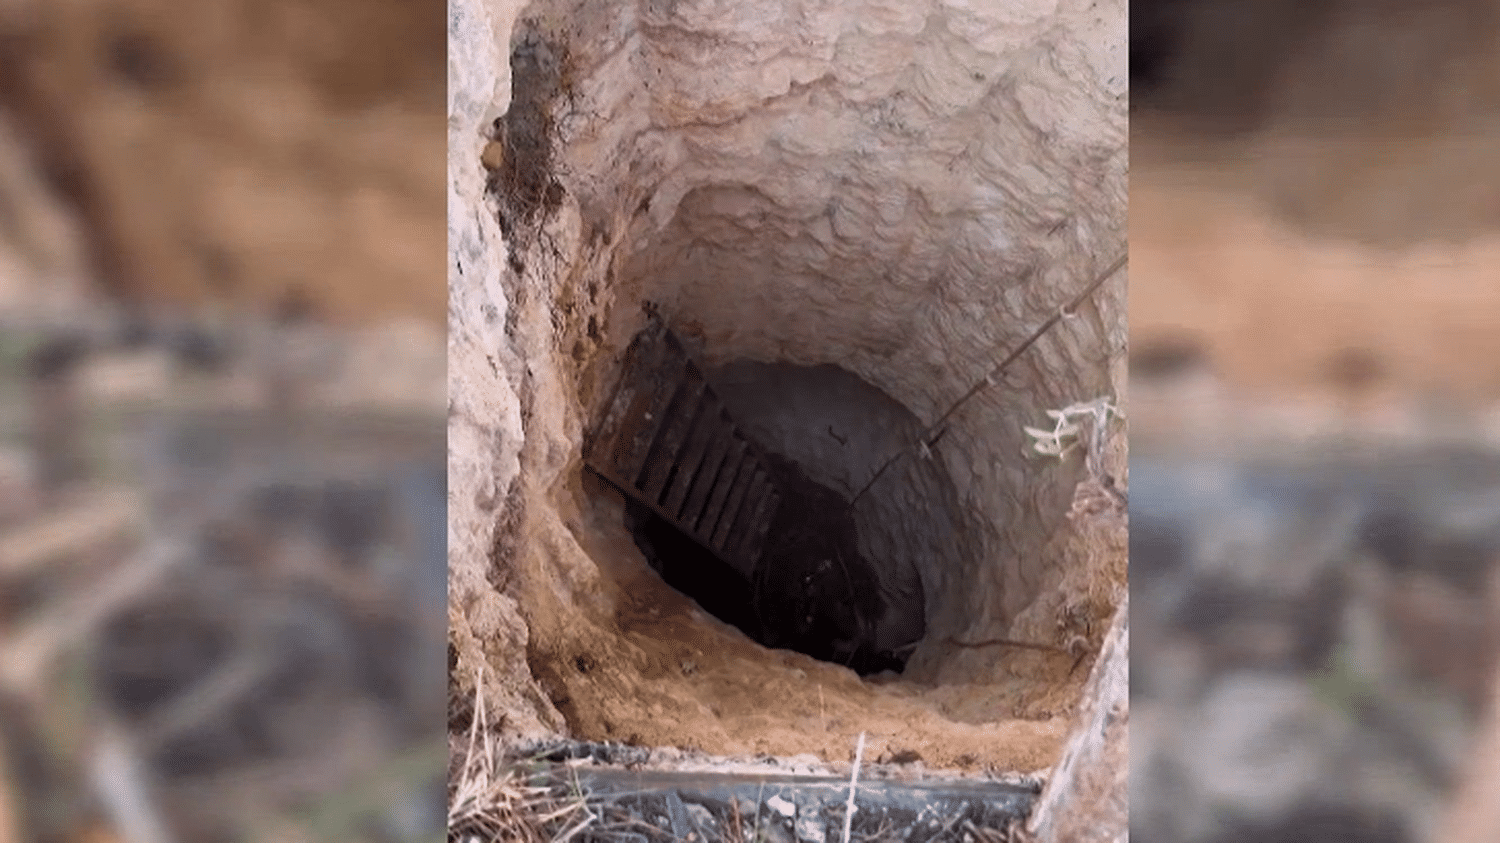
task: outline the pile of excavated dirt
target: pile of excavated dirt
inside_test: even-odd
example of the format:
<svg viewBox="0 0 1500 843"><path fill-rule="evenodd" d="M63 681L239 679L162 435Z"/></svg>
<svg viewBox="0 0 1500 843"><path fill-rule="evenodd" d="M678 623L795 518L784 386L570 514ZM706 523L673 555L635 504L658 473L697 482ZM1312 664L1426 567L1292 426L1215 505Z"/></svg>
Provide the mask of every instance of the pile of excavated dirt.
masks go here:
<svg viewBox="0 0 1500 843"><path fill-rule="evenodd" d="M99 289L135 300L257 309L280 305L308 308L331 318L365 322L400 315L438 321L445 291L434 276L444 245L442 182L445 136L438 128L445 81L441 68L446 43L441 2L308 3L214 0L185 7L153 0L84 0L60 4L22 0L0 10L0 102L44 190L62 197L84 251L81 256L55 248L41 269L64 284L86 274Z"/></svg>
<svg viewBox="0 0 1500 843"><path fill-rule="evenodd" d="M1495 138L1500 21L1492 4L1462 0L1414 14L1405 5L1325 0L1312 4L1245 0L1199 4L1177 0L1154 0L1136 5L1142 22L1153 21L1157 38L1139 40L1163 51L1153 83L1132 99L1131 257L1138 281L1132 289L1131 330L1138 365L1194 355L1228 385L1264 396L1327 396L1343 401L1345 410L1373 409L1415 396L1473 410L1500 397L1500 372L1491 315L1500 304L1492 268L1500 254L1494 185L1500 176L1500 147Z"/></svg>
<svg viewBox="0 0 1500 843"><path fill-rule="evenodd" d="M1488 235L1459 244L1432 243L1397 250L1310 236L1246 197L1244 172L1228 156L1223 164L1173 162L1157 143L1136 141L1139 163L1132 190L1132 264L1151 279L1134 286L1131 328L1138 353L1169 368L1174 349L1234 388L1266 395L1336 398L1349 410L1374 409L1396 400L1441 399L1456 408L1480 408L1500 397L1500 367L1495 366L1497 344L1489 316L1500 304L1491 269L1500 257L1500 236ZM1153 164L1144 149L1155 148L1163 158Z"/></svg>
<svg viewBox="0 0 1500 843"><path fill-rule="evenodd" d="M1500 167L1494 127L1500 96L1500 10L1487 0L1451 0L1416 11L1405 4L1356 0L1144 0L1133 5L1132 50L1140 62L1132 62L1133 159L1138 165L1155 159L1165 134L1177 135L1175 158L1236 169L1238 187L1294 229L1323 238L1388 247L1411 247L1434 241L1460 242L1495 234L1495 199L1490 176Z"/></svg>
<svg viewBox="0 0 1500 843"><path fill-rule="evenodd" d="M1124 273L1117 273L988 385L992 368L1124 252L1127 161L1125 4L852 3L645 4L460 0L450 8L450 728L468 728L476 698L507 741L557 736L687 748L717 755L764 754L848 761L862 731L869 760L911 759L951 771L1046 771L1059 761L1107 632L1125 595L1126 552L1123 507L1102 488L1127 486L1123 423L1079 421L1082 446L1059 458L1039 453L1026 429L1061 426L1048 412L1099 399L1124 403ZM915 594L922 621L905 672L862 679L850 668L763 646L666 585L633 542L621 497L583 468L581 445L616 385L624 351L650 312L660 313L735 408L735 389L768 411L744 422L765 449L793 460L812 479L850 500L890 454L909 451L853 508L859 544L884 594ZM762 364L839 370L814 389L733 376ZM978 385L922 456L913 446L921 432ZM1017 649L1001 638L1055 649Z"/></svg>

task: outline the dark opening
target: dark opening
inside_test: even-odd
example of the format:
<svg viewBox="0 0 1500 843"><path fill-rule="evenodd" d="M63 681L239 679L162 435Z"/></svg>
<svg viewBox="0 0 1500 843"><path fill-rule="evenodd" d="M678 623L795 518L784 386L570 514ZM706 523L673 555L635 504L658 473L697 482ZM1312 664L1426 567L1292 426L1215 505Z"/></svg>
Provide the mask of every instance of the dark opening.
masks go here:
<svg viewBox="0 0 1500 843"><path fill-rule="evenodd" d="M792 650L850 667L862 676L889 670L902 672L906 656L876 650L873 624L885 608L872 564L857 551L857 534L852 508L842 494L810 479L793 461L768 453L768 461L783 495L752 577L745 576L645 506L627 499L625 521L642 553L667 584L695 600L705 610L768 647Z"/></svg>
<svg viewBox="0 0 1500 843"><path fill-rule="evenodd" d="M861 500L858 522L850 498L921 426L907 408L855 375L831 365L805 367L737 361L705 374L656 312L648 308L648 324L627 347L619 381L584 443L585 466L626 496L625 524L645 558L665 582L761 644L844 665L862 675L901 670L925 632L926 605L918 560L934 565L954 557L951 487L938 466L908 464L887 476L887 488ZM887 495L892 483L902 493L894 503Z"/></svg>

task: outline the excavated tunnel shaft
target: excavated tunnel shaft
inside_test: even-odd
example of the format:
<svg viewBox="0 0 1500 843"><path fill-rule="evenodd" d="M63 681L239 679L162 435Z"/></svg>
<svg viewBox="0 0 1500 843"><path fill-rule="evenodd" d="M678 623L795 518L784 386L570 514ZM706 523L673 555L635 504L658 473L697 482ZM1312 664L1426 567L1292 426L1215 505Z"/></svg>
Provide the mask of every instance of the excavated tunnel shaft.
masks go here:
<svg viewBox="0 0 1500 843"><path fill-rule="evenodd" d="M910 651L909 641L888 650L878 650L875 623L885 608L872 564L859 551L853 510L846 496L808 477L792 459L770 453L746 436L681 343L660 318L654 318L628 347L619 383L586 446L586 466L630 499L625 518L639 548L666 582L691 597L710 612L766 646L791 649L851 667L862 675L905 667L897 652Z"/></svg>

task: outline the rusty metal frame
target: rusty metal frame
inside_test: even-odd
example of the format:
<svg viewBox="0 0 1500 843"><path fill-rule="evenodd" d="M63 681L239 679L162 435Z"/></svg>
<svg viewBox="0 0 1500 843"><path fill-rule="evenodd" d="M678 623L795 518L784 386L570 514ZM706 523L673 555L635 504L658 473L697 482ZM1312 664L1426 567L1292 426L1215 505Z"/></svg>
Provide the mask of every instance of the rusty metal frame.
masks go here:
<svg viewBox="0 0 1500 843"><path fill-rule="evenodd" d="M585 466L634 501L640 503L749 578L753 576L781 496L764 453L744 435L677 337L657 318L629 346L616 390L584 448Z"/></svg>

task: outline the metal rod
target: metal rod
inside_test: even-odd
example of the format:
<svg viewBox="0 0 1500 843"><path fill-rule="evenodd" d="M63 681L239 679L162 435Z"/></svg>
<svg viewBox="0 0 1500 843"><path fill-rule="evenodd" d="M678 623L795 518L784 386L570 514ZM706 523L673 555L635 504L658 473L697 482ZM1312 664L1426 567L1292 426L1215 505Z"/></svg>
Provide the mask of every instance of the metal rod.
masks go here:
<svg viewBox="0 0 1500 843"><path fill-rule="evenodd" d="M1080 305L1128 262L1128 252L1121 254L1107 269L1100 273L1068 302L1060 307L983 378L975 384L933 423L925 428L919 438L918 445L930 448L941 434L940 428L958 409L983 390L998 383L1000 375L1017 359L1064 318L1073 315ZM872 487L899 458L911 450L913 446L905 446L892 455L850 501L851 508Z"/></svg>

